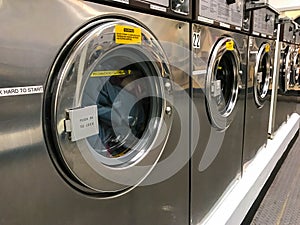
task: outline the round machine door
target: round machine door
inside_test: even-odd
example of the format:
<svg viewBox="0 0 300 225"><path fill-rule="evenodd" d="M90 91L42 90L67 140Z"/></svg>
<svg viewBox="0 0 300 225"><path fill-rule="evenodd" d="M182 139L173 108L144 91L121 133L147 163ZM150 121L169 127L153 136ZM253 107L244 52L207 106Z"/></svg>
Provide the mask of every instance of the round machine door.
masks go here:
<svg viewBox="0 0 300 225"><path fill-rule="evenodd" d="M44 110L45 134L50 154L57 168L67 182L80 191L101 197L111 197L125 193L141 183L154 167L162 153L167 140L172 120L172 87L168 65L165 55L156 38L145 28L135 23L126 20L106 19L89 25L85 29L80 31L69 42L62 51L55 63L47 86L46 99Z"/></svg>
<svg viewBox="0 0 300 225"><path fill-rule="evenodd" d="M289 60L291 61L290 66L290 79L289 86L287 87L291 87L291 88L295 86L296 82L296 72L295 70L296 66L295 62L296 64L297 53L296 55L296 50L294 46L291 46L291 50L290 55L291 59Z"/></svg>
<svg viewBox="0 0 300 225"><path fill-rule="evenodd" d="M254 95L255 103L256 103L258 107L262 107L267 97L271 75L271 64L270 49L270 45L267 43L263 43L259 49L256 60L254 79Z"/></svg>
<svg viewBox="0 0 300 225"><path fill-rule="evenodd" d="M290 46L288 44L285 49L282 51L281 56L281 71L279 79L279 87L280 89L283 93L287 91L290 85L291 81L290 82L291 76L293 63L292 58L292 50Z"/></svg>
<svg viewBox="0 0 300 225"><path fill-rule="evenodd" d="M299 85L300 83L299 78L300 80L300 48L297 48L295 51L294 55L293 64L293 74L295 81L295 85Z"/></svg>
<svg viewBox="0 0 300 225"><path fill-rule="evenodd" d="M236 44L232 38L228 37L224 37L219 39L215 45L211 54L208 67L206 81L206 102L209 116L212 126L220 130L226 129L229 126L233 119L234 113L234 109L236 105L239 88L240 78L240 55L237 49Z"/></svg>

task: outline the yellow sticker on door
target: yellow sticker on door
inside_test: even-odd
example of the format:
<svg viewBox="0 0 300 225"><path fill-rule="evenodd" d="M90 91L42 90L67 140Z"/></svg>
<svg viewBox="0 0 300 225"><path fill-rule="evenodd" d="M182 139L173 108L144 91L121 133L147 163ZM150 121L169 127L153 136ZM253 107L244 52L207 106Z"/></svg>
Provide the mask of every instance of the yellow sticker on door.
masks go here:
<svg viewBox="0 0 300 225"><path fill-rule="evenodd" d="M270 45L268 44L266 44L265 48L265 52L269 52L270 50Z"/></svg>
<svg viewBox="0 0 300 225"><path fill-rule="evenodd" d="M226 50L233 51L234 49L234 41L232 40L228 41L226 43Z"/></svg>
<svg viewBox="0 0 300 225"><path fill-rule="evenodd" d="M141 44L141 39L142 35L141 28L133 27L131 26L115 25L115 42L118 44Z"/></svg>
<svg viewBox="0 0 300 225"><path fill-rule="evenodd" d="M96 71L92 72L91 77L96 77L113 76L120 76L129 75L131 74L131 70L108 70L104 71Z"/></svg>

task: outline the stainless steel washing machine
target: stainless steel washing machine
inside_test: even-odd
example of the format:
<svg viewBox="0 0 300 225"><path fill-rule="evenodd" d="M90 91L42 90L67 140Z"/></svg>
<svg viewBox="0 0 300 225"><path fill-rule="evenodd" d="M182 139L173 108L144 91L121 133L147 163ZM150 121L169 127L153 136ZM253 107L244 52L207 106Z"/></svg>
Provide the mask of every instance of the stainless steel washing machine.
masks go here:
<svg viewBox="0 0 300 225"><path fill-rule="evenodd" d="M98 3L102 3L109 4L114 6L121 7L129 9L133 9L139 11L152 14L178 19L188 20L192 18L192 0L90 0L90 1Z"/></svg>
<svg viewBox="0 0 300 225"><path fill-rule="evenodd" d="M223 27L213 27L206 24L196 23L192 23L192 41L193 45L192 50L193 59L192 88L192 102L196 109L196 113L192 113L192 121L199 118L199 123L195 122L192 123L192 138L191 203L191 218L192 224L202 224L214 209L222 198L241 175L242 152L243 142L244 111L245 101L245 84L247 69L247 51L248 39L247 35L230 30L224 30ZM242 27L242 20L243 16L241 11L238 17L242 19L237 23L233 27ZM218 17L214 18L210 17L214 25L219 24ZM211 1L210 7L217 5L217 1ZM200 5L204 4L202 0Z"/></svg>
<svg viewBox="0 0 300 225"><path fill-rule="evenodd" d="M295 28L294 33L294 40L295 42L293 46L292 44L292 49L294 49L294 50L291 55L292 66L291 67L290 83L286 94L289 96L290 102L292 102L296 107L296 112L300 113L299 112L299 108L300 92L300 25L294 21L293 22Z"/></svg>
<svg viewBox="0 0 300 225"><path fill-rule="evenodd" d="M179 158L188 157L189 138L188 109L189 104L188 97L189 81L187 72L189 65L178 64L172 53L177 52L182 58L189 42L189 24L92 3L72 0L66 1L23 1L3 1L0 5L1 29L0 62L1 66L0 79L1 124L0 171L1 182L0 193L0 224L149 224L189 224L189 165L182 163L176 170L172 170L174 154Z"/></svg>
<svg viewBox="0 0 300 225"><path fill-rule="evenodd" d="M250 27L248 65L247 81L245 121L244 134L243 159L243 164L245 165L254 157L258 150L266 145L268 137L268 130L270 107L272 80L272 76L274 64L275 44L276 35L275 32L275 22L278 17L279 13L268 5L266 3L263 8L251 9L249 13L251 22Z"/></svg>
<svg viewBox="0 0 300 225"><path fill-rule="evenodd" d="M294 52L294 31L295 27L291 19L287 18L282 18L279 20L280 26L280 31L279 35L280 47L279 51L281 52L279 76L278 77L278 90L276 107L276 111L274 127L274 132L280 127L283 122L286 122L287 119L294 111L295 113L296 105L289 96L289 88L292 84L291 78L293 65L293 61L292 57Z"/></svg>
<svg viewBox="0 0 300 225"><path fill-rule="evenodd" d="M299 106L300 100L300 24L297 24L297 27L295 33L295 45L296 47L295 52L294 63L294 67L293 71L295 74L296 80L296 84L294 90L294 97L296 104L297 102L296 111L299 115L300 113L300 104Z"/></svg>
<svg viewBox="0 0 300 225"><path fill-rule="evenodd" d="M295 41L294 52L292 57L293 63L292 71L292 75L294 82L294 86L292 87L291 88L292 91L297 91L299 90L300 80L300 26L298 23L294 22L295 28L294 35ZM296 94L295 92L294 94Z"/></svg>

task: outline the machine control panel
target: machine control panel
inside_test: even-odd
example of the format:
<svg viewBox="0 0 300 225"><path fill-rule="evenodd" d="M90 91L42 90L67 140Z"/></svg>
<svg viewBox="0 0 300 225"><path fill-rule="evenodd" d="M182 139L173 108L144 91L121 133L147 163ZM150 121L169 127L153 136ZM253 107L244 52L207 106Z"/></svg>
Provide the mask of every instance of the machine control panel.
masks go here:
<svg viewBox="0 0 300 225"><path fill-rule="evenodd" d="M295 25L291 19L286 17L285 18L281 18L279 21L280 25L281 25L280 40L281 41L290 43L294 43L295 41L294 39Z"/></svg>
<svg viewBox="0 0 300 225"><path fill-rule="evenodd" d="M253 10L252 17L252 30L251 28L252 34L259 34L262 36L266 35L267 36L271 38L275 37L275 35L274 31L276 30L275 28L275 24L278 17L278 13L274 10L272 10L267 6L264 8L262 8Z"/></svg>
<svg viewBox="0 0 300 225"><path fill-rule="evenodd" d="M187 19L191 18L192 14L191 12L192 2L191 0L130 0L130 5L135 8L137 9L141 9L144 11L150 12L152 14L165 15L163 16L169 15L173 17L185 18Z"/></svg>
<svg viewBox="0 0 300 225"><path fill-rule="evenodd" d="M231 25L238 27L242 27L243 21L243 13L244 1L240 0L225 0L227 1L221 0L210 1L208 0L199 0L197 1L196 2L196 9L195 7L196 13L196 20L205 22L209 21L213 21L210 23L218 22L220 26L227 28L230 28L230 24Z"/></svg>
<svg viewBox="0 0 300 225"><path fill-rule="evenodd" d="M155 15L167 17L174 19L192 19L192 0L85 0L88 1L115 6L121 8L132 10L144 13L148 13L152 15Z"/></svg>
<svg viewBox="0 0 300 225"><path fill-rule="evenodd" d="M296 24L294 35L295 37L295 44L298 44L299 46L300 42L300 25Z"/></svg>

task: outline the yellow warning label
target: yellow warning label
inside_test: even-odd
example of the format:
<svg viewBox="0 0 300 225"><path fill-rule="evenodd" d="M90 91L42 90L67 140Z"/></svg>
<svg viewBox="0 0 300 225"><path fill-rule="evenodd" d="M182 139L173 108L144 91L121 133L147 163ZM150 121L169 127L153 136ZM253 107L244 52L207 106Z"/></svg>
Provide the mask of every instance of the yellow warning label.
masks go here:
<svg viewBox="0 0 300 225"><path fill-rule="evenodd" d="M232 51L233 49L234 51L234 44L233 40L229 40L231 41L227 41L226 44L226 50Z"/></svg>
<svg viewBox="0 0 300 225"><path fill-rule="evenodd" d="M115 42L118 44L141 44L141 39L142 35L141 28L133 27L131 26L115 25Z"/></svg>
<svg viewBox="0 0 300 225"><path fill-rule="evenodd" d="M269 52L270 50L270 45L268 44L266 44L265 48L265 52Z"/></svg>
<svg viewBox="0 0 300 225"><path fill-rule="evenodd" d="M109 70L105 71L96 71L92 72L91 77L96 77L111 76L116 76L129 75L131 74L131 70Z"/></svg>

